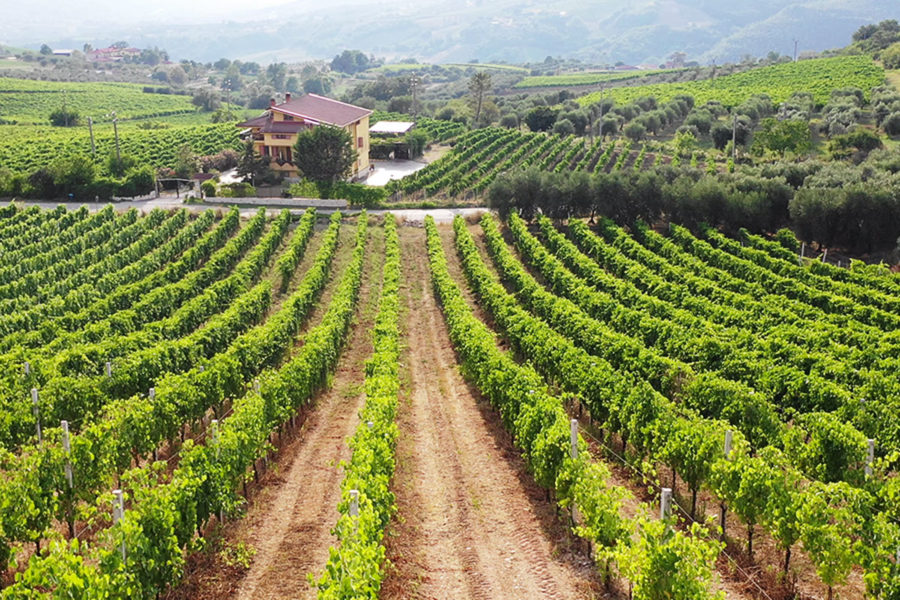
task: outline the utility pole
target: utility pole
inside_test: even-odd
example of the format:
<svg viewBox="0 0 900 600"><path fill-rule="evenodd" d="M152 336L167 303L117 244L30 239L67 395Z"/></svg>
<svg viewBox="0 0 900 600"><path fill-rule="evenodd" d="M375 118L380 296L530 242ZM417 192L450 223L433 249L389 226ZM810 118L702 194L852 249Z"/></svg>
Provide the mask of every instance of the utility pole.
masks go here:
<svg viewBox="0 0 900 600"><path fill-rule="evenodd" d="M737 114L732 109L733 119L732 144L732 161L736 163L736 130Z"/></svg>
<svg viewBox="0 0 900 600"><path fill-rule="evenodd" d="M96 161L96 154L95 141L93 131L93 124L92 117L88 117L88 121L90 137L92 152L92 158Z"/></svg>
<svg viewBox="0 0 900 600"><path fill-rule="evenodd" d="M418 85L420 81L417 75L413 73L410 78L409 84L411 89L412 101L412 109L414 121L415 122L417 117L417 113L416 94Z"/></svg>
<svg viewBox="0 0 900 600"><path fill-rule="evenodd" d="M793 62L797 62L798 58L798 39L793 39L794 47L794 49Z"/></svg>
<svg viewBox="0 0 900 600"><path fill-rule="evenodd" d="M116 153L117 161L121 161L119 138L117 128L117 118L116 113L117 112L113 111L109 113L108 112L107 117L112 117L112 121L114 128L114 132L116 148Z"/></svg>

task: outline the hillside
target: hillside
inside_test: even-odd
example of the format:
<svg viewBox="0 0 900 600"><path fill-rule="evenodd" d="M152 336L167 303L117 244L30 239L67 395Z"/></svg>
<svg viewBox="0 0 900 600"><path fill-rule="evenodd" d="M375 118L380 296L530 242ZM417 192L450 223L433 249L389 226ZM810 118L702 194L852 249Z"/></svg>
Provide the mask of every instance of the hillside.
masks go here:
<svg viewBox="0 0 900 600"><path fill-rule="evenodd" d="M44 41L56 47L79 47L84 43L107 43L110 38L123 38L141 47L165 47L175 57L210 61L225 56L263 62L293 60L334 55L350 45L378 55L397 58L411 56L435 62L503 60L516 63L540 61L547 56L570 56L595 61L660 64L676 50L701 63L736 61L744 54L793 53L793 40L798 39L800 51L819 51L845 44L851 33L863 24L897 16L893 0L797 0L786 2L741 0L724 4L710 0L643 0L625 5L612 1L556 0L547 3L528 0L476 1L450 7L436 0L394 3L375 7L357 0L338 3L325 8L297 1L281 4L275 12L266 8L275 2L256 3L256 11L233 3L215 7L206 2L185 10L177 21L159 21L162 8L149 12L116 4L94 15L75 4L60 6L51 0L40 0L27 6L10 6L0 27L0 42L37 47ZM32 14L51 11L58 17L55 21L35 23ZM206 27L215 23L216 35L197 35L199 26ZM347 14L365 15L359 19L346 19ZM306 31L316 31L315 36L297 34Z"/></svg>

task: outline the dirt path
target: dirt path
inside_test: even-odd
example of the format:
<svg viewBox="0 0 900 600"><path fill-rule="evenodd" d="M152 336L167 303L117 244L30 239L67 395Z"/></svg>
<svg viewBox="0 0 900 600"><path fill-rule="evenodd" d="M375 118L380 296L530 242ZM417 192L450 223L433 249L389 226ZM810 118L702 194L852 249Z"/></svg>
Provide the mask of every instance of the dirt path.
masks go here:
<svg viewBox="0 0 900 600"><path fill-rule="evenodd" d="M371 333L379 295L383 244L382 229L370 225L370 237L358 311L347 344L338 364L331 387L317 398L315 406L308 408L302 426L286 435L285 443L260 483L244 518L227 524L220 543L210 544L216 551L192 558L194 565L185 582L169 598L259 600L315 598L315 589L308 583L307 574L319 575L327 560L329 548L334 542L331 531L339 516L337 510L343 473L339 463L351 457L347 441L358 424L358 414L363 404L364 361L372 354ZM246 569L229 564L228 557L240 553L242 547L255 552ZM345 260L335 261L336 279L341 277ZM355 224L344 224L351 236L355 229ZM323 294L320 304L327 303L330 294ZM352 246L352 240L342 240L342 245ZM312 323L317 322L321 316L313 314Z"/></svg>
<svg viewBox="0 0 900 600"><path fill-rule="evenodd" d="M423 230L402 227L401 240L406 281L404 292L408 308L405 330L409 346L407 394L402 400L398 421L401 432L397 450L397 471L394 484L400 514L386 536L391 567L382 589L382 599L437 598L505 598L587 598L595 596L597 585L586 557L570 548L572 538L527 472L518 452L509 442L495 413L469 389L460 374L444 322L431 290Z"/></svg>
<svg viewBox="0 0 900 600"><path fill-rule="evenodd" d="M379 236L370 240L366 273L360 298L361 318L357 318L346 351L339 362L332 387L319 398L315 409L299 432L299 440L284 453L283 483L275 488L267 488L268 499L258 504L262 509L247 520L252 532L247 538L258 552L235 597L239 600L289 598L315 598L315 591L307 580L307 573L319 574L328 557L328 549L335 541L330 532L339 517L337 510L343 473L339 462L350 459L350 451L346 442L358 424L358 415L365 399L361 392L364 375L364 362L372 352L370 332L378 295L381 249Z"/></svg>

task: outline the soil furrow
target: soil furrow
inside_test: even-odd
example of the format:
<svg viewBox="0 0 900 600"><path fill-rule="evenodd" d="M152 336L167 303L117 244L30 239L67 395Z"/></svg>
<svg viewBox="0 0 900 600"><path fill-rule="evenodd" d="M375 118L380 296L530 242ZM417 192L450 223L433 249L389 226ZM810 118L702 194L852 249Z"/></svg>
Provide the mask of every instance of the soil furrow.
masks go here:
<svg viewBox="0 0 900 600"><path fill-rule="evenodd" d="M382 598L592 598L597 588L589 561L571 548L571 537L527 472L518 452L511 446L494 412L462 379L441 313L432 294L423 233L418 229L405 228L400 232L408 285L404 289L408 307L406 329L409 345L407 394L402 398L399 416L398 465L394 484L400 515L388 533L388 556L392 564L382 590Z"/></svg>

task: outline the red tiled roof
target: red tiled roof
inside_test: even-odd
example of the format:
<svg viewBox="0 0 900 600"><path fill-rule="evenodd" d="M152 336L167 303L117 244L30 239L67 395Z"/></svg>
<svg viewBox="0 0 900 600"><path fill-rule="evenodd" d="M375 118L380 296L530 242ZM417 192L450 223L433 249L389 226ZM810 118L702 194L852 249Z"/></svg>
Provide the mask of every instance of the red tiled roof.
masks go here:
<svg viewBox="0 0 900 600"><path fill-rule="evenodd" d="M272 110L296 116L302 117L315 122L324 123L344 127L371 114L371 110L359 107L314 94L306 94L298 98L273 106Z"/></svg>
<svg viewBox="0 0 900 600"><path fill-rule="evenodd" d="M266 123L269 115L265 114L258 117L254 118L242 123L237 124L238 127L263 127Z"/></svg>

